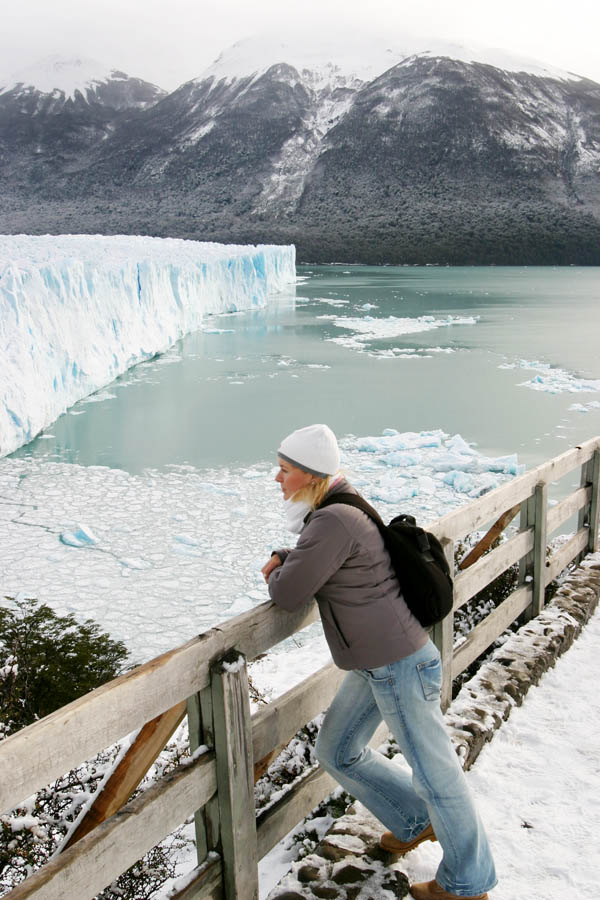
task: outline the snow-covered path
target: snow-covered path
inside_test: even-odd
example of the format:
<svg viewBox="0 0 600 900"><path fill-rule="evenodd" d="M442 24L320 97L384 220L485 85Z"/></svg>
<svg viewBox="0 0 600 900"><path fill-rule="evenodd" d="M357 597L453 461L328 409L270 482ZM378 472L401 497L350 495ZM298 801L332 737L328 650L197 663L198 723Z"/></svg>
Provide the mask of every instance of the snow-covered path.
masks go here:
<svg viewBox="0 0 600 900"><path fill-rule="evenodd" d="M498 874L498 886L489 894L491 900L598 900L600 893L600 693L598 686L600 671L600 610L593 617L573 645L528 693L521 707L514 709L491 743L484 748L468 777L493 846ZM426 844L408 856L400 867L412 881L430 880L440 854L437 845Z"/></svg>

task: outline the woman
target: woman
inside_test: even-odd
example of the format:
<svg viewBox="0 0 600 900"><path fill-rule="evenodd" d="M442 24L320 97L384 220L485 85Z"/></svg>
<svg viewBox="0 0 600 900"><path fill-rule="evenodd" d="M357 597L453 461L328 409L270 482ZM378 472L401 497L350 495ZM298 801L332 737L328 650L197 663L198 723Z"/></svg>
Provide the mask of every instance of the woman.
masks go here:
<svg viewBox="0 0 600 900"><path fill-rule="evenodd" d="M278 452L279 470L275 480L281 485L290 529L301 533L294 550L277 550L262 570L273 602L290 611L316 597L333 662L348 672L325 717L316 746L317 760L347 791L362 802L390 831L382 835L381 846L401 856L425 840L439 841L444 853L435 880L410 887L415 900L450 900L457 897L485 900L497 880L485 832L471 800L460 763L446 734L440 707L441 665L437 649L405 603L379 530L365 512L341 503L318 509L325 496L355 491L339 474L339 449L333 432L324 424L298 429L283 440ZM412 778L401 767L366 745L383 718L412 770Z"/></svg>

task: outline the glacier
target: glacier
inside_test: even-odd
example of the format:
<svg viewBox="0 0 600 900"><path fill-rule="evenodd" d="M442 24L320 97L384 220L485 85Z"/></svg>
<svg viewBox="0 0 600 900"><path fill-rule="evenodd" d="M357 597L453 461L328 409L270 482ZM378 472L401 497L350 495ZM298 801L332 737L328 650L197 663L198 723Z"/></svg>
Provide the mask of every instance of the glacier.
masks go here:
<svg viewBox="0 0 600 900"><path fill-rule="evenodd" d="M27 443L77 401L101 389L133 365L167 350L179 338L202 327L207 315L264 306L269 296L295 283L295 247L273 245L243 246L138 236L64 235L56 236L0 235L0 457Z"/></svg>

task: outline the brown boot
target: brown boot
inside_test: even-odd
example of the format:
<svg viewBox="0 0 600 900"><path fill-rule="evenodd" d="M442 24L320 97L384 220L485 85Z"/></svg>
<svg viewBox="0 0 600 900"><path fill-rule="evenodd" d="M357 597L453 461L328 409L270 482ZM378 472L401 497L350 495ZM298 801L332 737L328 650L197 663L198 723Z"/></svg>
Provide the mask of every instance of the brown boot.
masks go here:
<svg viewBox="0 0 600 900"><path fill-rule="evenodd" d="M435 880L425 883L415 884L410 887L410 893L415 900L488 900L488 892L466 897L457 895L446 891Z"/></svg>
<svg viewBox="0 0 600 900"><path fill-rule="evenodd" d="M410 840L405 842L401 841L395 837L391 831L385 832L380 839L380 847L388 852L395 854L399 856L403 856L424 841L438 841L430 823L422 832Z"/></svg>

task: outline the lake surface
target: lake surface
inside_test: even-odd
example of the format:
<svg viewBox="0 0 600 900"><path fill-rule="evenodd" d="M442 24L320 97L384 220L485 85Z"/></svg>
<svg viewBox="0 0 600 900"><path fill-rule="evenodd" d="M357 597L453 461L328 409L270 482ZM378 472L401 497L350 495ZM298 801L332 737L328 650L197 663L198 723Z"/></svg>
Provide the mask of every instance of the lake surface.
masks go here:
<svg viewBox="0 0 600 900"><path fill-rule="evenodd" d="M523 465L531 467L600 432L600 269L424 268L329 267L301 268L295 293L275 298L264 311L207 318L204 330L187 337L162 356L133 369L104 390L75 406L35 441L0 462L1 572L5 596L35 596L60 613L92 618L115 638L125 641L137 661L152 658L225 619L248 610L269 597L260 569L274 548L290 544L281 507L281 495L273 480L276 447L286 432L313 421L329 422L341 439L344 472L386 518L408 511L425 524L512 477ZM281 661L297 679L309 674L328 654L316 624L283 646ZM278 664L270 653L255 681L267 690L282 679L273 674ZM551 503L579 483L576 473L551 488Z"/></svg>
<svg viewBox="0 0 600 900"><path fill-rule="evenodd" d="M528 467L600 432L600 268L419 267L303 266L295 293L274 298L265 310L207 318L205 330L186 337L164 355L134 368L101 392L73 407L42 435L13 455L118 468L134 473L176 465L209 466L248 464L269 459L282 436L298 426L315 421L328 422L339 436L377 434L389 426L402 431L440 428L477 444L479 451L493 455L515 452Z"/></svg>

